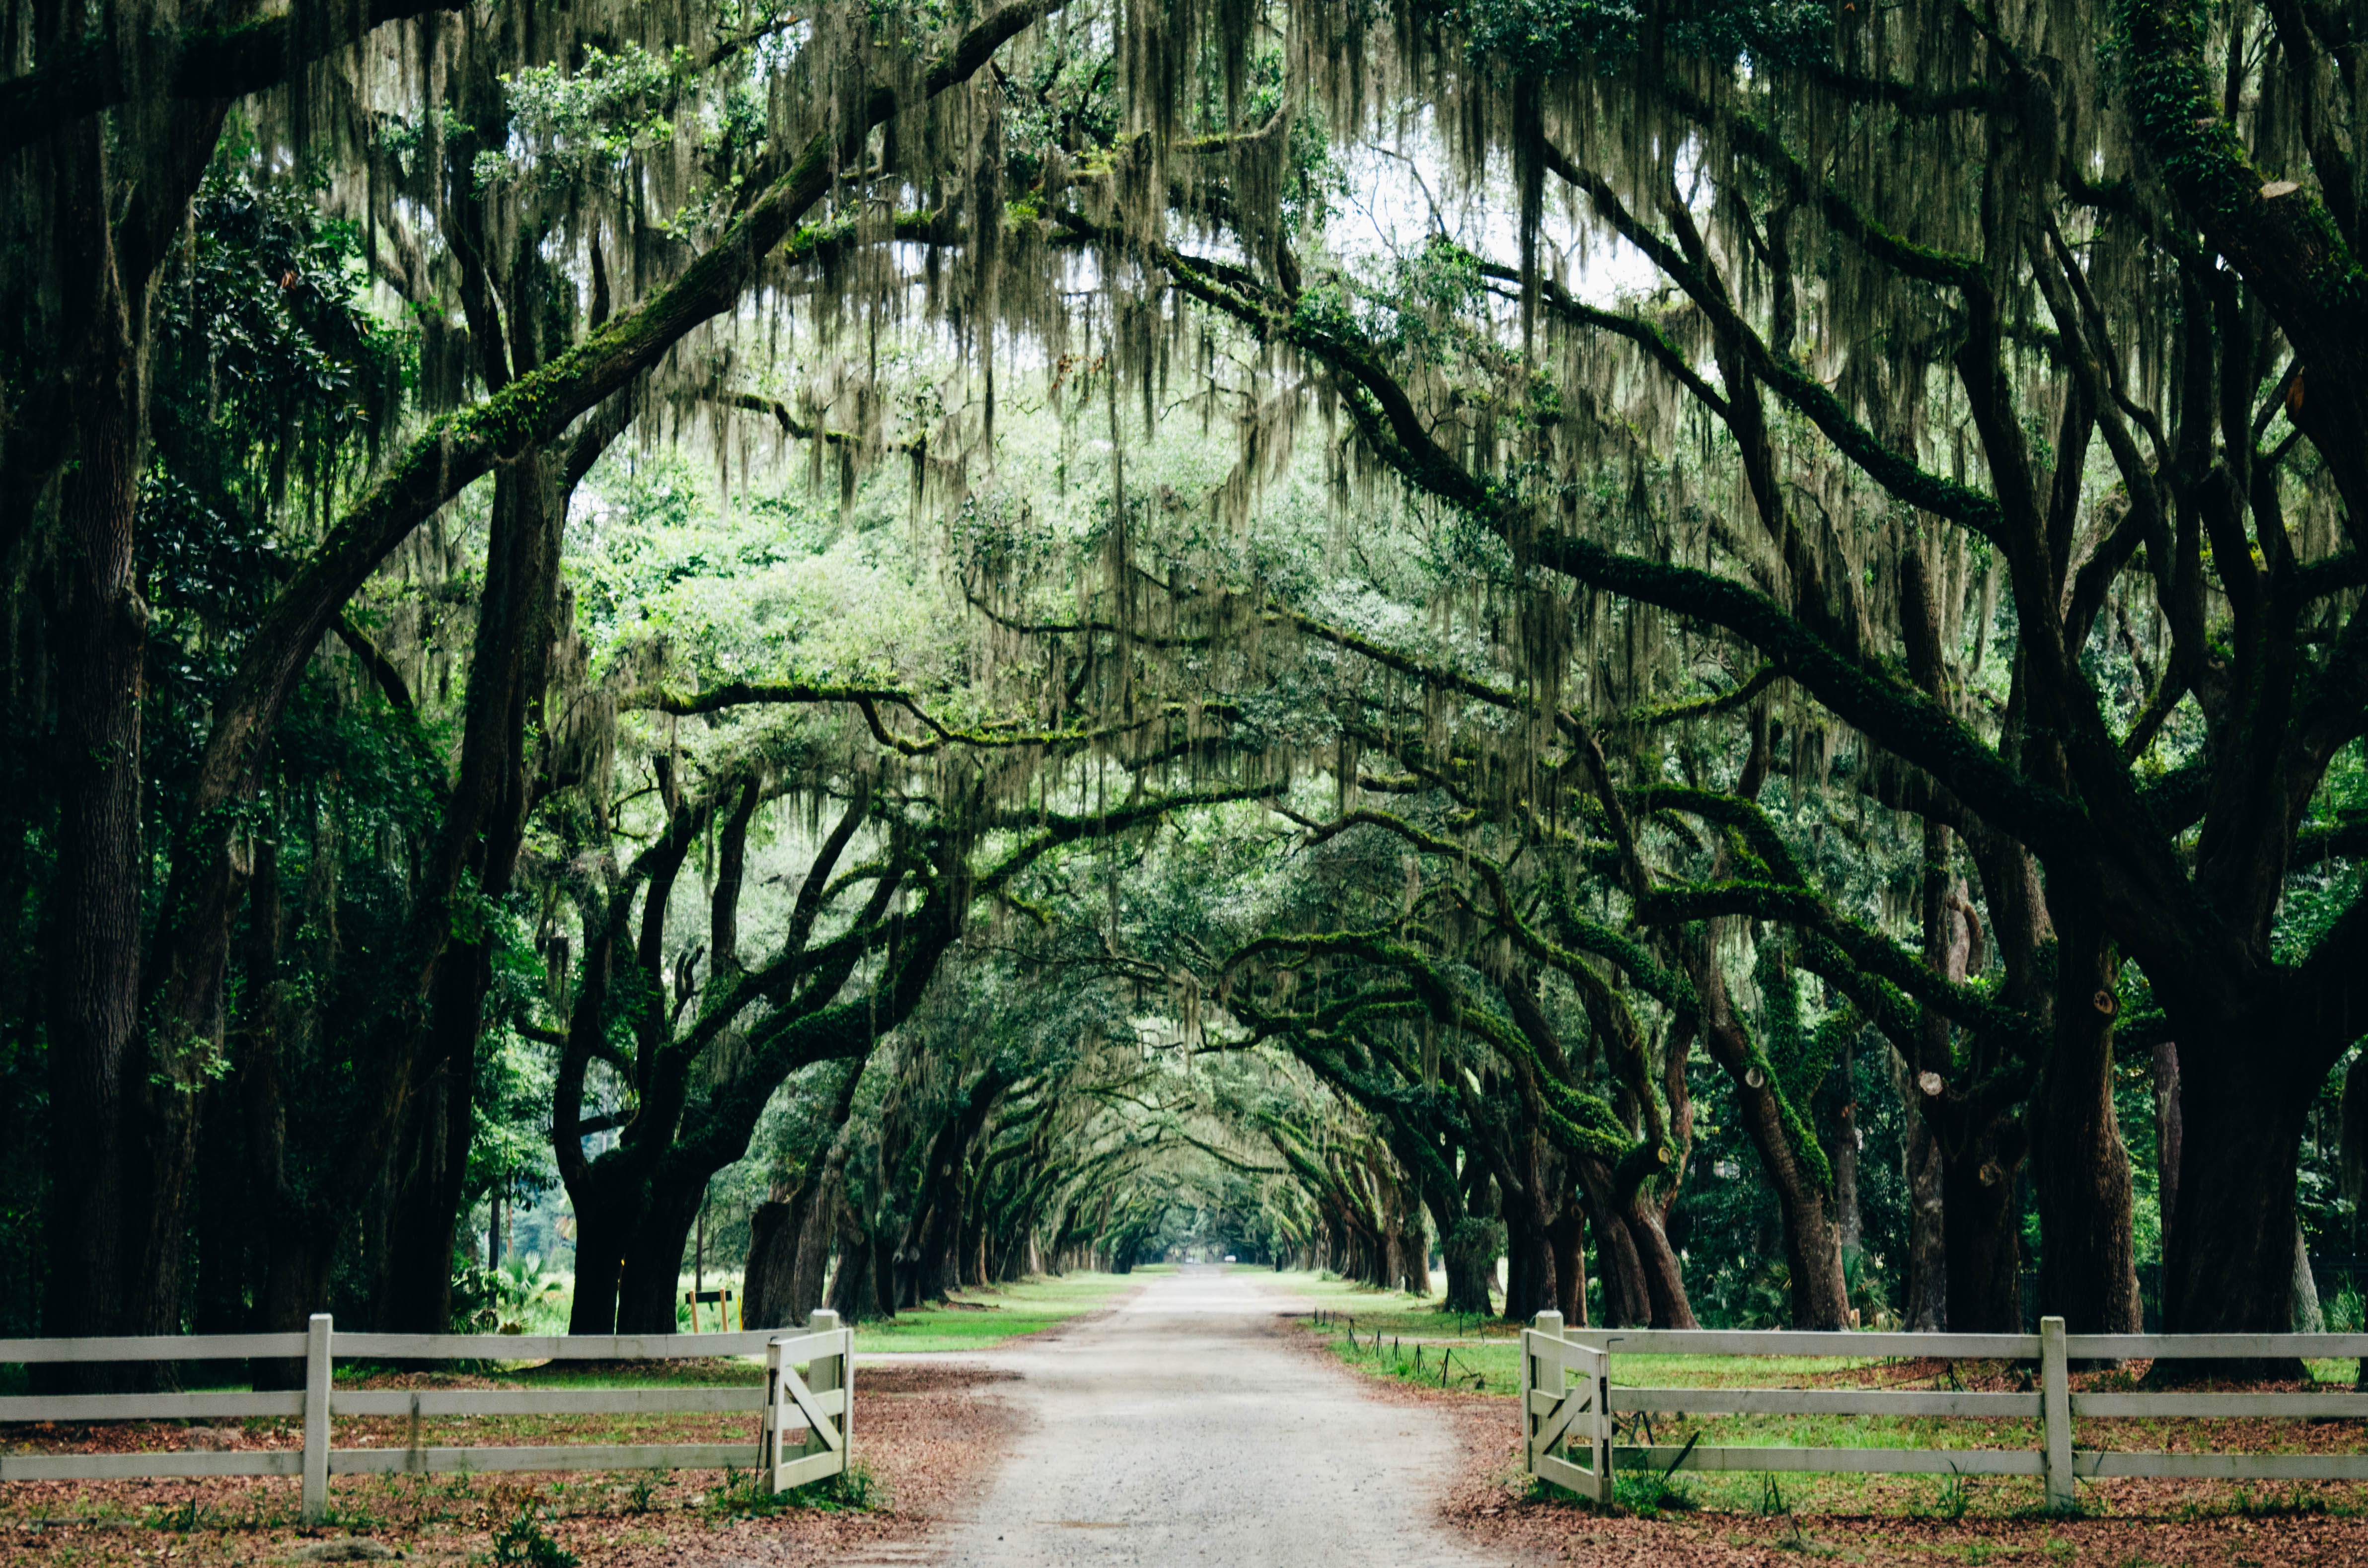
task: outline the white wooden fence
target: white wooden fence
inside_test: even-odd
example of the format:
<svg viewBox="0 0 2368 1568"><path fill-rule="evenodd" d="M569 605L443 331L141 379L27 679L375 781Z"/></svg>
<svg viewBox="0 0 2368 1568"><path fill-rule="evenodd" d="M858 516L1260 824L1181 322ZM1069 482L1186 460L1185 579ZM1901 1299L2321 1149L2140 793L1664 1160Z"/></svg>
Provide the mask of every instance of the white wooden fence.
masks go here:
<svg viewBox="0 0 2368 1568"><path fill-rule="evenodd" d="M2368 1480L2368 1453L2178 1453L2075 1448L2075 1420L2146 1417L2368 1418L2368 1394L2350 1392L2075 1392L2068 1386L2072 1360L2283 1358L2348 1358L2368 1356L2368 1335L2067 1335L2061 1317L2044 1318L2038 1335L1994 1335L1564 1329L1559 1313L1546 1312L1522 1336L1520 1392L1529 1472L1599 1501L1610 1501L1616 1469L2042 1476L2050 1507L2074 1506L2077 1477ZM1614 1355L2015 1359L2039 1363L2039 1387L2032 1392L1771 1388L1621 1386L1610 1381ZM2036 1420L2042 1435L2038 1449L1857 1449L1616 1443L1615 1416L1663 1413L1702 1415L1873 1415Z"/></svg>
<svg viewBox="0 0 2368 1568"><path fill-rule="evenodd" d="M0 1364L302 1358L307 1369L303 1390L0 1397L0 1423L302 1418L302 1449L0 1455L0 1481L301 1475L303 1517L313 1522L324 1514L331 1474L737 1468L768 1471L775 1492L845 1471L852 1421L852 1335L831 1312L816 1312L806 1331L632 1336L439 1335L336 1333L328 1313L311 1317L308 1332L232 1335L0 1340ZM330 1376L334 1360L628 1360L761 1355L767 1358L768 1379L759 1386L507 1390L336 1390ZM422 1447L419 1424L426 1417L708 1413L760 1412L757 1437L751 1443ZM409 1417L410 1443L403 1448L331 1448L334 1416Z"/></svg>

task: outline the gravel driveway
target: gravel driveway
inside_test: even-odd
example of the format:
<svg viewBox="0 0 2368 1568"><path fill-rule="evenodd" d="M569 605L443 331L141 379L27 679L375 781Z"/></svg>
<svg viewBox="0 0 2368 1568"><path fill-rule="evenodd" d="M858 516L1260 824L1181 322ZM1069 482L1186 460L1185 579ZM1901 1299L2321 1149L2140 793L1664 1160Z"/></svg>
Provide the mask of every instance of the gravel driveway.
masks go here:
<svg viewBox="0 0 2368 1568"><path fill-rule="evenodd" d="M1372 1568L1478 1568L1494 1561L1466 1549L1433 1516L1438 1484L1456 1465L1455 1442L1415 1407L1383 1403L1362 1393L1357 1378L1280 1342L1271 1324L1294 1300L1261 1273L1207 1270L1146 1278L1144 1290L1110 1314L1047 1342L981 1358L1024 1374L998 1392L1015 1406L1021 1426L973 1516L939 1537L929 1556L954 1568L1054 1568L1110 1564L1207 1564L1235 1568L1308 1568L1326 1563Z"/></svg>

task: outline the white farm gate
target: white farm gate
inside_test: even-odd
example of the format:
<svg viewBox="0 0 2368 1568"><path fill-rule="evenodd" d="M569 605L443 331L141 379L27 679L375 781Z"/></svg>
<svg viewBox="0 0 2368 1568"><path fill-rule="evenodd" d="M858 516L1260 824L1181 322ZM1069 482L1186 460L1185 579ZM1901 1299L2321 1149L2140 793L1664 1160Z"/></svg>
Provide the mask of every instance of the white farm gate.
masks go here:
<svg viewBox="0 0 2368 1568"><path fill-rule="evenodd" d="M1559 1313L1547 1312L1523 1334L1520 1392L1529 1472L1597 1501L1609 1502L1620 1469L2040 1476L2051 1508L2073 1507L2078 1477L2368 1480L2368 1453L2155 1452L2077 1448L2074 1422L2104 1418L2368 1418L2368 1394L2346 1391L2077 1392L2069 1388L2070 1361L2180 1358L2351 1358L2368 1356L2368 1335L2067 1335L2061 1317L2044 1318L2038 1335L1564 1329ZM2030 1392L1625 1386L1611 1379L1614 1357L1633 1355L2016 1360L2038 1363L2040 1386ZM1861 1415L2033 1420L2041 1432L2036 1449L1834 1448L1621 1444L1616 1417L1676 1413L1704 1415Z"/></svg>
<svg viewBox="0 0 2368 1568"><path fill-rule="evenodd" d="M852 1335L830 1312L816 1312L806 1330L670 1335L443 1335L336 1333L329 1314L313 1315L307 1332L228 1335L0 1340L0 1364L302 1358L307 1373L302 1390L0 1397L0 1423L302 1418L301 1448L104 1453L0 1452L0 1481L267 1475L301 1476L303 1517L316 1521L326 1511L328 1477L353 1474L737 1468L768 1472L776 1492L838 1474L847 1470L852 1419ZM331 1376L335 1360L662 1360L761 1355L767 1358L763 1386L494 1390L336 1390ZM742 1413L759 1415L754 1442L430 1447L420 1443L421 1420L428 1417ZM401 1448L333 1448L332 1420L339 1416L410 1417L411 1442Z"/></svg>

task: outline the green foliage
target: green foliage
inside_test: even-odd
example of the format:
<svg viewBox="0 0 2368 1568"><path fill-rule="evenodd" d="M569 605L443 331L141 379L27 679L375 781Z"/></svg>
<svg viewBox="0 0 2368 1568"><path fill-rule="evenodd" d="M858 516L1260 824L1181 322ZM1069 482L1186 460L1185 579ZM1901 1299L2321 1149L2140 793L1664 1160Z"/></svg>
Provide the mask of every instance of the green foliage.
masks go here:
<svg viewBox="0 0 2368 1568"><path fill-rule="evenodd" d="M492 1538L492 1562L508 1568L576 1568L581 1559L560 1545L547 1531L548 1514L529 1499L521 1503L518 1512Z"/></svg>
<svg viewBox="0 0 2368 1568"><path fill-rule="evenodd" d="M1615 1471L1612 1479L1615 1506L1646 1518L1655 1518L1666 1512L1688 1512L1702 1506L1694 1490L1684 1478L1650 1470L1642 1473Z"/></svg>
<svg viewBox="0 0 2368 1568"><path fill-rule="evenodd" d="M761 1471L744 1472L727 1466L723 1483L706 1496L705 1508L713 1518L763 1517L787 1511L811 1511L827 1513L858 1513L877 1511L889 1506L886 1488L866 1463L851 1459L844 1471L779 1494L772 1490L768 1477Z"/></svg>
<svg viewBox="0 0 2368 1568"><path fill-rule="evenodd" d="M472 172L480 192L506 183L533 181L555 191L622 175L634 160L666 147L676 131L666 92L680 89L692 62L686 50L663 58L629 40L614 52L593 45L574 66L529 66L503 78L510 139L507 147L479 152Z"/></svg>

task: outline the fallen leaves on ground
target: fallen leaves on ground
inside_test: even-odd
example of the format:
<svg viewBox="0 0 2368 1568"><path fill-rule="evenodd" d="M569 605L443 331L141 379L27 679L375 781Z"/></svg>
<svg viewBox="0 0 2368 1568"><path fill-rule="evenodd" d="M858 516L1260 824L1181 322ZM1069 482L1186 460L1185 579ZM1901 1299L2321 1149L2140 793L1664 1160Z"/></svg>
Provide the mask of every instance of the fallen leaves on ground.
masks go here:
<svg viewBox="0 0 2368 1568"><path fill-rule="evenodd" d="M885 1491L886 1506L862 1512L796 1507L750 1513L726 1507L728 1476L719 1471L335 1478L330 1522L310 1529L296 1523L297 1482L283 1478L11 1483L0 1489L0 1562L28 1568L103 1563L190 1564L196 1568L285 1562L307 1544L351 1540L379 1542L415 1562L486 1562L495 1533L526 1512L552 1541L591 1568L720 1568L753 1564L791 1568L838 1560L864 1544L922 1536L966 1489L980 1466L1000 1452L1008 1415L991 1387L1012 1374L957 1364L857 1369L854 1453ZM192 1447L191 1428L172 1423L0 1427L7 1447L38 1450L106 1452ZM662 1417L648 1440L751 1439L752 1417ZM222 1430L240 1448L294 1446L299 1426L265 1422ZM338 1444L343 1448L400 1423L339 1422ZM556 1441L574 1434L569 1418L544 1418L533 1440ZM463 1386L446 1381L417 1382L371 1379L371 1387Z"/></svg>
<svg viewBox="0 0 2368 1568"><path fill-rule="evenodd" d="M1440 1390L1393 1379L1365 1378L1361 1388L1381 1403L1424 1406L1458 1436L1463 1467L1442 1485L1440 1514L1489 1560L1520 1564L1576 1563L1590 1568L1797 1568L1810 1561L1938 1568L1938 1564L2095 1565L2109 1568L2368 1568L2368 1485L2337 1483L2234 1483L2126 1479L2082 1483L2083 1515L2059 1517L2002 1504L2002 1488L1960 1517L1933 1511L1934 1477L1871 1479L1861 1510L1757 1512L1721 1508L1664 1511L1654 1517L1535 1496L1522 1468L1515 1401L1508 1394ZM2116 1447L2229 1451L2358 1451L2363 1445L2362 1423L2282 1420L2094 1422L2091 1429ZM1885 1386L2012 1390L2028 1381L2019 1366L1910 1362L1784 1380L1814 1386L1879 1382ZM2136 1362L2116 1370L2076 1375L2076 1385L2100 1391L2136 1387L2147 1369ZM1309 1352L1345 1366L1312 1335L1287 1333ZM2305 1385L2244 1384L2256 1392ZM1788 1489L1811 1478L1782 1477Z"/></svg>

